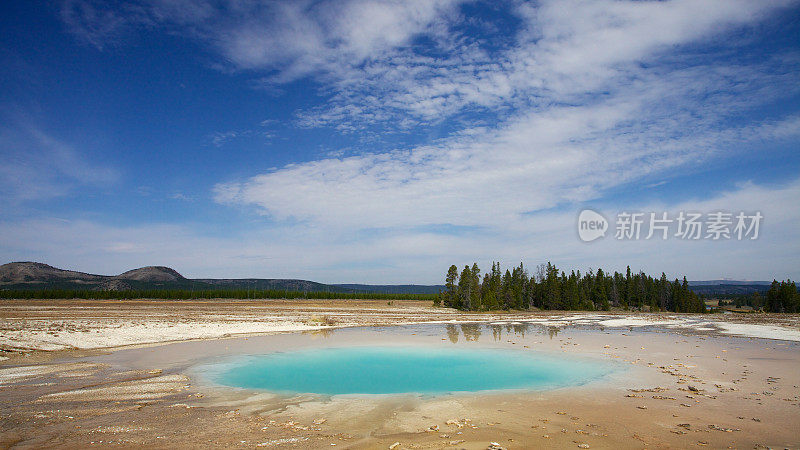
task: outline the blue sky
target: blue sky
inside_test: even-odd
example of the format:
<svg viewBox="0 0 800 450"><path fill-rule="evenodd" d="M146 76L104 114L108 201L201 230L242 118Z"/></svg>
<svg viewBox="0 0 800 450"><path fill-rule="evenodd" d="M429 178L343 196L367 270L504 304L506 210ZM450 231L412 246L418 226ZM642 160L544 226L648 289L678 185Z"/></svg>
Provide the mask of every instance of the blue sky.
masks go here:
<svg viewBox="0 0 800 450"><path fill-rule="evenodd" d="M71 269L110 274L145 265L168 265L190 277L301 277L325 282L438 283L449 265L552 261L565 269L624 268L699 279L728 278L747 279L800 278L800 151L800 4L796 1L694 0L646 1L504 1L418 0L258 1L150 0L119 2L71 0L59 2L4 2L0 14L0 261L36 260ZM579 242L575 230L577 213L588 206L611 217L619 211L761 211L765 218L760 239L746 242L618 241Z"/></svg>

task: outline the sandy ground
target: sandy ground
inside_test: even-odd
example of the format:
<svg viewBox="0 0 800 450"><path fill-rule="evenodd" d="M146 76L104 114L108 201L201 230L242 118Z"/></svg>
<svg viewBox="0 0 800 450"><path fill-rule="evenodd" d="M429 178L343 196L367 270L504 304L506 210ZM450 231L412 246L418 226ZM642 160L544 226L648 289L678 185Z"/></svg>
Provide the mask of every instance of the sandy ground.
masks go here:
<svg viewBox="0 0 800 450"><path fill-rule="evenodd" d="M581 448L800 447L800 322L796 316L552 313L464 314L415 302L385 302L220 301L216 302L14 301L0 305L0 340L6 360L0 362L0 447L153 447L446 448ZM545 392L428 396L282 396L211 386L192 370L196 363L222 355L360 343L364 342L496 347L586 356L615 362L630 368L600 383ZM440 322L436 324L370 328L338 328L342 326L413 324L423 322Z"/></svg>

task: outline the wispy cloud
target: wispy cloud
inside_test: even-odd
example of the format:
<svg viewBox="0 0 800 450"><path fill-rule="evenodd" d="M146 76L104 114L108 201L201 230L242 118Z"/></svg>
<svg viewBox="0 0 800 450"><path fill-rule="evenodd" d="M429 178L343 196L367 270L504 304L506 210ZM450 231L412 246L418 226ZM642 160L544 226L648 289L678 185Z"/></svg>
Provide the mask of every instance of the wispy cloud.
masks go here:
<svg viewBox="0 0 800 450"><path fill-rule="evenodd" d="M274 134L268 131L252 129L247 129L245 130L232 130L224 132L217 132L210 136L210 140L213 145L217 147L221 147L226 143L237 139L259 137L266 141L274 137Z"/></svg>
<svg viewBox="0 0 800 450"><path fill-rule="evenodd" d="M442 17L455 13L453 7L464 0L326 0L320 1L302 0L287 2L185 0L181 1L159 0L130 1L112 5L90 0L66 0L62 6L62 18L74 34L102 49L106 40L114 41L125 30L161 25L171 26L216 48L236 68L274 71L275 80L284 81L322 71L330 71L337 67L358 65L374 56L408 44L419 34L435 35L441 29L439 23Z"/></svg>
<svg viewBox="0 0 800 450"><path fill-rule="evenodd" d="M180 192L177 192L170 195L169 198L173 200L177 200L181 201L192 202L196 200L194 197L185 194Z"/></svg>
<svg viewBox="0 0 800 450"><path fill-rule="evenodd" d="M555 104L579 104L595 100L597 96L612 95L645 77L666 71L688 66L699 71L713 69L704 62L715 54L691 55L691 51L680 47L703 38L715 39L738 27L756 23L765 16L795 2L719 1L715 0L654 2L574 1L517 2L514 12L523 20L514 40L503 39L508 32L486 37L463 36L457 47L443 49L444 55L428 56L405 46L376 56L361 66L343 65L326 73L332 96L329 103L299 113L299 124L307 126L331 126L347 132L377 122L408 128L437 122L470 109L506 118L519 109L536 109ZM499 49L486 50L486 39L499 41ZM462 17L444 22L453 31ZM797 68L797 53L791 61L779 61ZM708 82L701 77L692 82ZM744 67L755 71L760 67ZM735 85L727 82L722 88Z"/></svg>
<svg viewBox="0 0 800 450"><path fill-rule="evenodd" d="M0 192L4 199L3 206L12 206L22 201L53 198L70 194L77 188L83 186L101 187L111 185L119 179L119 174L115 169L96 164L89 160L76 148L52 136L29 120L5 116L8 122L0 126L0 152L4 161L0 166Z"/></svg>
<svg viewBox="0 0 800 450"><path fill-rule="evenodd" d="M471 35L460 29L473 18L464 16L459 7L467 0L422 0L416 1L370 0L254 2L187 0L177 2L158 0L130 1L111 6L89 0L66 0L63 7L65 22L76 35L102 48L104 37L113 43L121 30L144 29L161 26L204 43L222 56L218 67L249 72L262 81L273 85L310 76L321 82L320 91L329 98L324 104L297 112L297 124L304 127L330 126L343 132L357 131L372 123L403 129L434 123L466 111L477 110L504 118L520 109L536 109L554 104L575 104L593 100L595 96L609 95L649 74L673 68L675 62L704 70L702 60L714 54L692 55L684 48L675 59L675 50L703 39L713 41L738 27L752 25L797 1L791 0L764 2L752 0L674 0L661 2L553 0L539 2L511 1L500 4L519 20L513 33L496 27L486 35ZM780 63L798 66L797 53ZM735 48L735 41L720 42Z"/></svg>
<svg viewBox="0 0 800 450"><path fill-rule="evenodd" d="M112 5L106 2L91 0L63 0L61 7L61 18L71 32L81 41L102 50L110 46L114 46L132 35L135 29L152 24L152 18L146 6L132 2L123 2Z"/></svg>

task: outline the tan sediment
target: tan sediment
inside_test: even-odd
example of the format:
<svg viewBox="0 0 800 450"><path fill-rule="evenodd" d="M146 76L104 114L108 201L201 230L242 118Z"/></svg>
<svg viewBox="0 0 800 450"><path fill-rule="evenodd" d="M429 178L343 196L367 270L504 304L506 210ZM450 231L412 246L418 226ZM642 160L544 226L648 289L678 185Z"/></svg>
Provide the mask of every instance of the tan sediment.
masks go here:
<svg viewBox="0 0 800 450"><path fill-rule="evenodd" d="M104 401L108 402L138 400L147 400L165 397L174 392L184 389L189 380L188 376L176 374L140 379L133 381L121 382L105 386L72 390L47 394L37 400L41 402L64 401L79 401L83 402L98 401Z"/></svg>
<svg viewBox="0 0 800 450"><path fill-rule="evenodd" d="M92 375L102 366L98 364L88 363L68 363L57 365L35 365L15 367L0 367L0 386L5 384L18 382L30 378L56 374L60 377L78 377Z"/></svg>

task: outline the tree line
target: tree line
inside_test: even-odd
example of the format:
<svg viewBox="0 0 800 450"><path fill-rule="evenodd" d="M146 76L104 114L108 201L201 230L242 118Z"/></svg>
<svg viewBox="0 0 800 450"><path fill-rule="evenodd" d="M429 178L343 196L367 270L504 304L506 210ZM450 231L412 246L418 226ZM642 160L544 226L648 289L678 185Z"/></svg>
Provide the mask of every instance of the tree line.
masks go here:
<svg viewBox="0 0 800 450"><path fill-rule="evenodd" d="M633 274L628 266L626 273L607 273L600 269L584 273L572 271L568 274L549 262L538 266L531 276L523 265L502 271L499 263L493 263L490 270L482 275L478 265L466 266L459 272L455 265L450 266L445 277L445 289L435 298L434 303L463 310L477 311L509 309L523 310L535 308L550 310L609 310L613 307L683 312L706 312L705 302L690 290L686 279L669 281L664 273L657 279L641 272Z"/></svg>
<svg viewBox="0 0 800 450"><path fill-rule="evenodd" d="M733 306L740 308L747 305L755 310L761 310L766 312L783 313L795 313L800 312L800 294L794 281L788 279L784 281L773 280L767 292L763 295L758 292L745 295L739 295L727 301L723 300L719 301L720 306Z"/></svg>
<svg viewBox="0 0 800 450"><path fill-rule="evenodd" d="M50 289L21 289L19 290L0 290L0 299L114 299L118 300L147 299L185 300L196 299L332 299L375 300L433 300L436 294L400 294L378 293L352 293L313 291L309 292L285 290L227 289L195 290L183 289L138 289L134 290Z"/></svg>

